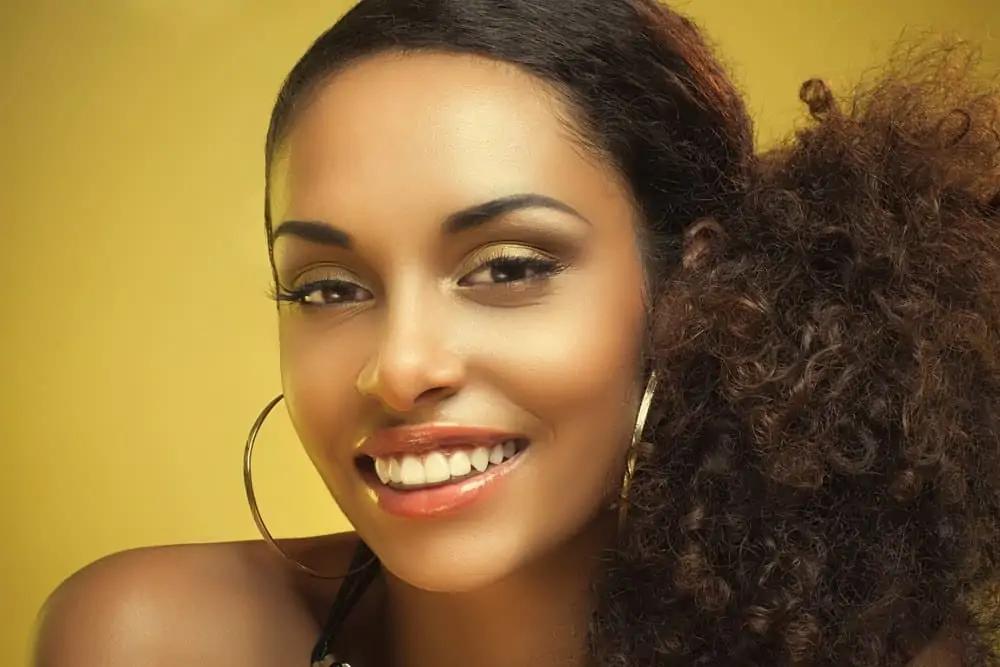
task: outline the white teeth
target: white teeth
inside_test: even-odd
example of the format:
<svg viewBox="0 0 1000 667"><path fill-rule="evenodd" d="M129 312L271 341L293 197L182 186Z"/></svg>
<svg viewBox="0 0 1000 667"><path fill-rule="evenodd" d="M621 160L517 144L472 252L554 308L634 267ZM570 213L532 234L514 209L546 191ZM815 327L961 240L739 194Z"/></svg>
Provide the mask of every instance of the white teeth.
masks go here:
<svg viewBox="0 0 1000 667"><path fill-rule="evenodd" d="M426 483L426 476L424 468L420 460L413 456L404 456L401 467L402 468L401 483L405 485L418 485Z"/></svg>
<svg viewBox="0 0 1000 667"><path fill-rule="evenodd" d="M491 466L500 464L517 454L518 448L515 439L489 447L482 446L464 450L456 450L447 454L440 451L433 451L421 457L410 455L399 457L374 457L375 472L381 483L407 487L415 487L443 483L451 479L463 478L473 474L483 473Z"/></svg>
<svg viewBox="0 0 1000 667"><path fill-rule="evenodd" d="M450 458L450 471L452 477L461 477L467 475L471 472L471 462L469 457L465 451L455 451Z"/></svg>
<svg viewBox="0 0 1000 667"><path fill-rule="evenodd" d="M489 458L489 462L494 465L502 462L505 458L504 453L504 449L502 445L498 444L493 447L490 452Z"/></svg>
<svg viewBox="0 0 1000 667"><path fill-rule="evenodd" d="M484 472L489 464L489 451L484 447L477 447L473 452L470 458L471 464L478 472Z"/></svg>
<svg viewBox="0 0 1000 667"><path fill-rule="evenodd" d="M423 463L426 479L426 483L433 484L447 481L451 476L449 463L446 457L440 452L433 452L427 456Z"/></svg>
<svg viewBox="0 0 1000 667"><path fill-rule="evenodd" d="M387 483L391 480L390 469L391 465L390 460L382 458L375 458L375 467L376 473L383 484Z"/></svg>
<svg viewBox="0 0 1000 667"><path fill-rule="evenodd" d="M505 458L510 458L514 456L517 452L517 446L516 441L512 440L507 440L503 445L503 452Z"/></svg>

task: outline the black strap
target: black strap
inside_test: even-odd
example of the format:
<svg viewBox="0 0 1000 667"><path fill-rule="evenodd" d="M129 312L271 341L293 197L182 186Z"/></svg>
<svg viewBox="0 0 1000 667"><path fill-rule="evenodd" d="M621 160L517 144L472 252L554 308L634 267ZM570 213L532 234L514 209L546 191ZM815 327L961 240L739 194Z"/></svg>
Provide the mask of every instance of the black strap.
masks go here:
<svg viewBox="0 0 1000 667"><path fill-rule="evenodd" d="M371 549L364 542L359 542L353 556L346 576L338 591L320 635L311 655L312 665L321 664L331 656L331 645L347 617L380 571L380 564Z"/></svg>

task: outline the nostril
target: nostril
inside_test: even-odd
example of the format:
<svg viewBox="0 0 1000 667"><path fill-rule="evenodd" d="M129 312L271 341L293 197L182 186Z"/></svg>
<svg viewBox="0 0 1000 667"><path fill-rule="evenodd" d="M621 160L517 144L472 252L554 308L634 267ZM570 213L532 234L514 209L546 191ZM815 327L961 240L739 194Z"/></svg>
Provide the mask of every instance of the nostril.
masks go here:
<svg viewBox="0 0 1000 667"><path fill-rule="evenodd" d="M425 390L416 398L415 403L416 404L437 402L448 397L454 393L454 388L443 387L436 387Z"/></svg>

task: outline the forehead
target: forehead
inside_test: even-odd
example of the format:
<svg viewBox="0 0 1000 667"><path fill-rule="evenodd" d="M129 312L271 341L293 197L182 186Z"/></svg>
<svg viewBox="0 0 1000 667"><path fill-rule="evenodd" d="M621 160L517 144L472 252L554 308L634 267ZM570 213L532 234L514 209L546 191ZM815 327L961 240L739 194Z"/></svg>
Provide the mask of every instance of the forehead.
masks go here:
<svg viewBox="0 0 1000 667"><path fill-rule="evenodd" d="M399 215L400 209L446 215L448 210L515 192L543 191L557 197L575 199L581 208L621 199L622 189L612 168L583 147L575 133L568 108L552 87L511 65L474 56L434 53L381 54L354 64L333 77L298 114L275 163L273 187L275 217L344 218Z"/></svg>

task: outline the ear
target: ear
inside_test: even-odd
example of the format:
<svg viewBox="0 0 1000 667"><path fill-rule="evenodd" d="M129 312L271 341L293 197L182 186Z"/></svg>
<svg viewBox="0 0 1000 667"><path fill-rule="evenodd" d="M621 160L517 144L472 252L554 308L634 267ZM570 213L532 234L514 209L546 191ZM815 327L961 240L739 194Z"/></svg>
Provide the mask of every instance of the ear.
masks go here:
<svg viewBox="0 0 1000 667"><path fill-rule="evenodd" d="M687 227L683 233L684 248L682 265L685 270L693 271L706 267L715 258L719 257L725 249L725 234L721 225L715 219L705 218L697 221Z"/></svg>

